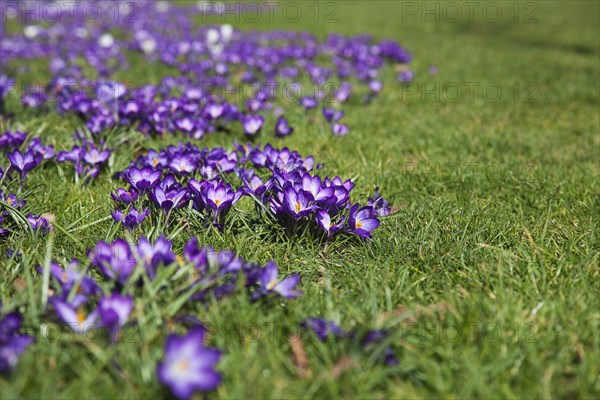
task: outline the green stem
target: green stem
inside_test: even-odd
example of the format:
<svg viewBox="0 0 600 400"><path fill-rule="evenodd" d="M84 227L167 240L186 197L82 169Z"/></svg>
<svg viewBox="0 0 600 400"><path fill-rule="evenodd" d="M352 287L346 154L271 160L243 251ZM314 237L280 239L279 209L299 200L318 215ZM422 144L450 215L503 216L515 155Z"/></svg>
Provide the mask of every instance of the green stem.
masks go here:
<svg viewBox="0 0 600 400"><path fill-rule="evenodd" d="M50 230L48 234L48 238L46 244L46 252L44 260L43 277L43 282L41 304L41 309L44 310L47 304L48 298L49 287L50 267L52 260L52 255L54 240L54 230Z"/></svg>

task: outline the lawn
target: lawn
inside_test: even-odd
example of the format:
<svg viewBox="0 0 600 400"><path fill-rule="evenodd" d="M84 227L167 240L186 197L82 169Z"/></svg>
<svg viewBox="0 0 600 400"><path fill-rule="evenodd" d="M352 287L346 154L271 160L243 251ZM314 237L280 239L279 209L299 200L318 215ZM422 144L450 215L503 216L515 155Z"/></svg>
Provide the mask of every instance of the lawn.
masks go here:
<svg viewBox="0 0 600 400"><path fill-rule="evenodd" d="M53 213L59 228L47 235L18 228L0 238L0 299L3 313L18 309L24 316L23 330L36 337L10 374L0 376L1 398L155 398L169 395L156 376L156 364L162 359L165 339L170 332L185 333L171 306L181 300L177 315L195 315L208 329L207 345L224 351L217 368L224 381L207 398L599 398L600 394L599 197L600 151L600 5L596 2L495 2L503 17L495 19L475 8L473 18L464 14L455 19L453 10L432 3L383 1L347 2L297 3L304 15L294 24L275 11L273 20L212 16L205 23L227 22L241 30L307 30L323 40L331 32L352 35L367 33L378 39L396 39L413 54L414 83L406 86L396 81L394 67L383 69L384 90L368 105L357 98L343 106L349 135L333 136L318 109L311 114L282 103L294 131L288 138L274 138L271 119L254 143L286 147L323 164L320 174L354 180L353 200L365 203L377 188L394 206L369 241L348 236L325 245L307 232L289 236L255 215L249 199L240 200L221 231L198 223L186 209L164 230L178 253L192 235L203 244L236 252L242 259L262 264L274 259L283 275L300 274L302 295L296 299L270 298L255 302L244 292L205 304L179 298L187 281L164 276L169 285L127 285L124 293L134 296L134 310L119 341L76 334L58 321L51 306L42 309L43 275L35 268L49 260L87 259L86 251L100 241L124 237L123 229L109 217L115 206L109 193L124 184L114 175L146 150L189 141L183 134L145 137L131 126L109 131L107 141L115 150L107 169L87 185L75 184L70 166L49 161L31 172L19 197L27 200L25 213ZM75 116L22 108L18 97L9 97L5 107L11 118L0 118L0 131L17 130L39 136L58 150L70 149L73 131L82 125ZM320 341L301 330L300 323L308 317L324 318L362 334L371 329L385 329L389 336L368 353L352 338ZM155 83L173 71L132 57L128 70L119 70L113 78L138 84ZM11 62L6 72L20 83L49 81L47 60ZM233 149L233 141L246 141L241 130L190 140L200 147ZM383 365L378 358L388 345L393 347L399 364ZM161 233L147 222L132 235L157 237ZM17 192L18 179L2 180L2 191ZM10 165L4 152L0 154L0 167ZM7 249L22 255L8 257ZM11 22L6 29L22 29ZM435 11L421 15L427 6Z"/></svg>

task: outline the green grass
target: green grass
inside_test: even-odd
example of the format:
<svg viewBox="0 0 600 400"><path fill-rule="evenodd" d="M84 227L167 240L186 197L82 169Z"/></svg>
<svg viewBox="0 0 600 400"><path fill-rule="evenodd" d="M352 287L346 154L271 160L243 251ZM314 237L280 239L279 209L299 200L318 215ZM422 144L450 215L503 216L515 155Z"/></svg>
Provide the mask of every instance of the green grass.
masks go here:
<svg viewBox="0 0 600 400"><path fill-rule="evenodd" d="M320 120L309 123L297 109L290 117L297 131L281 141L264 132L258 141L288 147L325 164L325 173L357 178L356 199L364 201L378 184L399 210L384 220L371 243L348 241L331 245L326 252L309 237L278 241L265 222L253 220L242 205L240 217L230 222L222 235L189 222L174 240L178 251L191 234L216 248L234 250L247 260L262 263L273 258L286 273L301 273L304 295L296 300L254 304L242 293L205 307L189 303L183 308L212 327L209 343L226 351L219 367L225 382L210 398L427 398L597 398L600 394L599 361L600 357L599 236L599 7L597 2L540 2L535 24L516 23L508 16L495 24L483 20L435 23L403 14L402 2L340 2L337 24L315 23L309 14L293 25L278 17L274 22L240 23L239 28L308 30L323 38L330 31L352 34L368 32L378 38L395 38L413 52L417 80L410 90L396 84L389 69L383 94L369 107L355 101L344 107L351 134L334 139ZM41 276L34 269L45 257L47 239L18 232L0 242L0 298L5 308L22 310L26 328L36 333L37 343L28 349L10 378L0 377L1 398L142 398L166 396L155 377L154 366L161 357L165 335L174 329L168 310L184 280L156 294L150 286L136 289L135 320L130 339L110 346L106 340L87 341L64 328L58 340L42 336L40 325L53 320L52 312L40 310ZM26 185L27 213L52 212L70 235L57 230L52 257L61 261L75 257L85 260L85 250L96 242L122 233L110 220L101 221L113 209L108 191L119 186L110 173L125 167L136 150L176 143L182 137L148 140L130 130L116 131L130 140L116 150L114 166L87 187L75 186L70 168L49 163L29 175ZM349 343L303 340L313 375L307 379L299 376L288 340L306 316L319 316L339 322L344 328L389 328L401 364L397 367L382 367ZM24 112L12 101L13 120L0 122L0 129L18 129L38 134L61 150L67 146L78 121L51 113ZM167 71L147 64L132 68L123 78L157 81ZM499 85L503 95L494 103L476 88L472 101L468 96L466 82ZM239 132L229 135L212 135L198 145L228 147L243 136ZM355 366L336 378L331 371L343 354L355 358ZM46 69L34 67L20 81L45 81ZM21 262L4 257L8 247L25 253ZM457 101L449 100L452 84L465 90ZM438 65L438 75L427 75L428 64ZM426 86L441 96L426 95ZM300 3L307 14L310 3ZM498 3L506 13L509 3Z"/></svg>

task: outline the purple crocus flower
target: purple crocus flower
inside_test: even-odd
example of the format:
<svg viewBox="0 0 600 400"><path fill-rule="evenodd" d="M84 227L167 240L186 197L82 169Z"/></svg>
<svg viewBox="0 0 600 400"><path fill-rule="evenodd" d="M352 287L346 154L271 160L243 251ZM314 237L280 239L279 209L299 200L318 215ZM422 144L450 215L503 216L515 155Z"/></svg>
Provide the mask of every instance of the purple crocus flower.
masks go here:
<svg viewBox="0 0 600 400"><path fill-rule="evenodd" d="M175 396L180 399L189 399L195 391L212 391L221 384L221 375L214 369L221 356L221 352L215 349L204 347L205 332L203 326L197 326L189 331L186 335L182 336L172 334L167 337L165 348L165 355L163 359L157 366L157 375L162 384L168 387Z"/></svg>
<svg viewBox="0 0 600 400"><path fill-rule="evenodd" d="M219 215L228 211L240 198L243 193L243 189L239 189L234 191L230 184L224 184L221 182L216 180L212 181L206 181L198 182L192 179L191 179L188 185L195 194L198 199L201 200L201 205L212 211L213 215L213 223L217 226Z"/></svg>
<svg viewBox="0 0 600 400"><path fill-rule="evenodd" d="M315 97L305 96L300 99L300 103L302 107L304 107L307 112L309 109L313 109L317 107L318 103L317 99Z"/></svg>
<svg viewBox="0 0 600 400"><path fill-rule="evenodd" d="M383 198L379 193L379 187L377 187L374 194L372 198L368 199L367 205L372 206L379 216L384 217L390 215L391 210L389 201Z"/></svg>
<svg viewBox="0 0 600 400"><path fill-rule="evenodd" d="M76 307L62 300L57 300L53 302L54 309L57 315L61 320L72 328L76 333L83 333L91 329L94 329L98 327L97 321L98 317L98 311L94 310L86 315L83 306Z"/></svg>
<svg viewBox="0 0 600 400"><path fill-rule="evenodd" d="M130 231L134 231L142 222L148 215L150 211L148 208L141 212L136 209L132 207L125 215L121 210L117 209L111 214L116 223L122 223L123 227L124 227Z"/></svg>
<svg viewBox="0 0 600 400"><path fill-rule="evenodd" d="M320 204L330 204L336 201L334 188L328 186L324 186L318 176L312 176L308 173L305 173L302 177L302 188L305 192L305 194L310 194L312 200Z"/></svg>
<svg viewBox="0 0 600 400"><path fill-rule="evenodd" d="M301 323L301 326L306 329L313 331L319 340L323 341L330 337L333 338L346 336L348 334L342 330L339 325L331 321L320 318L309 317Z"/></svg>
<svg viewBox="0 0 600 400"><path fill-rule="evenodd" d="M262 294L266 294L275 293L283 297L290 298L295 298L301 295L300 291L294 290L301 280L300 275L296 274L293 274L286 278L280 281L278 278L278 268L277 264L270 260L261 271L259 276L260 290Z"/></svg>
<svg viewBox="0 0 600 400"><path fill-rule="evenodd" d="M297 191L291 186L288 186L284 191L278 193L278 199L281 206L280 210L297 219L306 216L316 209L316 206L312 202L312 195L301 189ZM279 207L275 206L276 210Z"/></svg>
<svg viewBox="0 0 600 400"><path fill-rule="evenodd" d="M186 205L189 199L189 193L187 189L183 188L171 187L166 190L161 187L161 185L157 185L153 190L150 195L152 199L164 212L168 214L172 209L182 207Z"/></svg>
<svg viewBox="0 0 600 400"><path fill-rule="evenodd" d="M34 231L40 230L43 234L47 233L49 231L54 229L53 225L51 225L47 219L41 216L37 216L32 214L28 214L30 215L27 215L27 219L31 227Z"/></svg>
<svg viewBox="0 0 600 400"><path fill-rule="evenodd" d="M265 197L268 191L272 186L272 181L268 180L265 184L257 175L253 175L250 179L251 180L241 179L244 184L244 194L256 197L260 201L264 203Z"/></svg>
<svg viewBox="0 0 600 400"><path fill-rule="evenodd" d="M340 120L344 115L344 112L341 110L336 110L333 108L325 108L325 106L322 110L324 116L328 123L329 122L336 122Z"/></svg>
<svg viewBox="0 0 600 400"><path fill-rule="evenodd" d="M93 265L97 267L104 275L110 279L115 279L122 284L126 282L137 264L137 261L134 256L129 245L125 240L119 238L109 244L103 241L98 242L94 250L89 250L88 253Z"/></svg>
<svg viewBox="0 0 600 400"><path fill-rule="evenodd" d="M58 153L56 159L57 162L71 162L76 166L80 164L85 154L85 148L79 146L75 146L69 151L63 151Z"/></svg>
<svg viewBox="0 0 600 400"><path fill-rule="evenodd" d="M383 83L379 80L373 80L369 82L368 87L372 94L376 94L380 93L383 89Z"/></svg>
<svg viewBox="0 0 600 400"><path fill-rule="evenodd" d="M46 103L47 99L44 93L40 92L28 92L23 94L21 98L21 102L24 108L30 108L34 109L42 106Z"/></svg>
<svg viewBox="0 0 600 400"><path fill-rule="evenodd" d="M186 116L175 121L175 126L180 130L185 133L189 134L193 132L196 128L196 124L192 121L192 119Z"/></svg>
<svg viewBox="0 0 600 400"><path fill-rule="evenodd" d="M319 227L320 227L325 231L327 238L342 230L344 222L343 216L340 221L336 224L332 224L331 218L328 212L323 210L318 210L315 214L315 220Z"/></svg>
<svg viewBox="0 0 600 400"><path fill-rule="evenodd" d="M93 279L85 275L80 269L79 263L75 258L68 263L66 268L64 269L57 263L53 261L50 265L50 271L52 275L57 281L61 288L61 296L56 298L56 299L66 302L72 289L79 284L77 292L68 303L73 307L79 307L85 303L89 297L100 292L100 288ZM41 272L42 268L38 266L38 270Z"/></svg>
<svg viewBox="0 0 600 400"><path fill-rule="evenodd" d="M204 114L210 118L210 119L215 120L219 118L224 114L225 110L225 108L223 104L215 103L209 103L211 104L206 105L204 109Z"/></svg>
<svg viewBox="0 0 600 400"><path fill-rule="evenodd" d="M160 179L162 175L161 171L156 170L150 167L143 167L141 170L133 166L128 168L125 175L127 182L141 193L145 193L158 184Z"/></svg>
<svg viewBox="0 0 600 400"><path fill-rule="evenodd" d="M16 366L21 355L34 341L34 337L24 334L17 333L21 327L23 318L21 314L17 312L11 312L0 319L0 373L7 373Z"/></svg>
<svg viewBox="0 0 600 400"><path fill-rule="evenodd" d="M115 193L111 193L111 196L115 202L119 203L130 204L134 202L138 197L139 193L134 187L130 187L128 191L123 188L118 188Z"/></svg>
<svg viewBox="0 0 600 400"><path fill-rule="evenodd" d="M6 202L10 206L15 208L20 209L25 206L26 202L25 200L20 200L16 195L11 193L12 194L5 195L0 189L0 199ZM8 215L8 211L4 211L4 215Z"/></svg>
<svg viewBox="0 0 600 400"><path fill-rule="evenodd" d="M355 204L350 210L348 220L349 227L350 231L364 238L371 238L371 232L379 226L380 222L375 216L376 214L373 209L373 207L367 206L358 209L359 205Z"/></svg>
<svg viewBox="0 0 600 400"><path fill-rule="evenodd" d="M405 70L400 72L397 76L397 79L399 82L407 84L412 82L414 79L414 73L410 70Z"/></svg>
<svg viewBox="0 0 600 400"><path fill-rule="evenodd" d="M28 149L39 155L44 159L50 159L54 157L54 147L50 145L51 146L44 146L42 143L40 138L35 138L28 144Z"/></svg>
<svg viewBox="0 0 600 400"><path fill-rule="evenodd" d="M280 116L277 120L275 126L275 135L278 137L282 137L287 136L293 133L294 129L294 128L290 126L287 120L284 116Z"/></svg>
<svg viewBox="0 0 600 400"><path fill-rule="evenodd" d="M167 266L171 264L177 259L171 249L172 243L163 236L165 235L161 235L154 244L150 243L145 237L140 237L137 248L138 255L143 262L151 280L155 280L157 268L161 265Z"/></svg>
<svg viewBox="0 0 600 400"><path fill-rule="evenodd" d="M334 123L332 129L333 134L336 136L343 136L348 134L349 130L347 126L347 125L339 123Z"/></svg>
<svg viewBox="0 0 600 400"><path fill-rule="evenodd" d="M125 325L133 308L133 299L129 296L122 296L119 294L115 293L110 296L99 298L97 310L100 320L103 326L108 328L112 339L115 341L118 339L118 330Z"/></svg>
<svg viewBox="0 0 600 400"><path fill-rule="evenodd" d="M0 149L10 148L15 149L19 147L27 138L27 134L19 131L11 132L13 131L6 131L4 134L0 135Z"/></svg>
<svg viewBox="0 0 600 400"><path fill-rule="evenodd" d="M186 175L192 172L196 169L196 164L194 160L190 157L185 155L181 155L175 157L170 161L169 166L172 171L179 174Z"/></svg>
<svg viewBox="0 0 600 400"><path fill-rule="evenodd" d="M18 172L22 183L25 179L27 173L40 164L42 160L42 156L36 153L31 150L29 150L23 154L19 150L15 150L7 155L11 165L9 170L14 170Z"/></svg>
<svg viewBox="0 0 600 400"><path fill-rule="evenodd" d="M339 89L337 90L335 94L335 98L338 102L342 103L346 102L349 98L351 93L352 85L348 82L342 82L340 85Z"/></svg>
<svg viewBox="0 0 600 400"><path fill-rule="evenodd" d="M248 135L252 135L253 136L257 134L261 129L264 123L265 119L263 116L259 115L251 114L247 114L242 119L242 124L244 132Z"/></svg>
<svg viewBox="0 0 600 400"><path fill-rule="evenodd" d="M83 160L90 165L97 166L106 162L110 155L110 150L106 149L102 150L98 150L95 146L90 144L88 150L84 153Z"/></svg>

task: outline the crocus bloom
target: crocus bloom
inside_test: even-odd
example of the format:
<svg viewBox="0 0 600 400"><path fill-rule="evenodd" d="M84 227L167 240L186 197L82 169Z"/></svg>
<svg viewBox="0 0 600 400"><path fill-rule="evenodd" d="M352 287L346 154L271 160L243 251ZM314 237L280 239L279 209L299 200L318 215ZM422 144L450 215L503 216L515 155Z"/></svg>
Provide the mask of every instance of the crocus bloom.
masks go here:
<svg viewBox="0 0 600 400"><path fill-rule="evenodd" d="M80 333L86 332L87 330L99 327L97 323L98 315L97 311L95 310L88 314L84 313L83 306L76 308L66 302L61 300L58 300L53 302L54 309L57 315L61 320L72 328L75 332Z"/></svg>
<svg viewBox="0 0 600 400"><path fill-rule="evenodd" d="M293 274L286 278L280 281L278 278L278 266L273 261L269 261L261 271L259 280L261 292L264 294L275 293L287 298L297 298L302 293L294 289L300 283L300 276L297 274Z"/></svg>
<svg viewBox="0 0 600 400"><path fill-rule="evenodd" d="M383 84L381 81L377 80L373 80L369 82L368 86L370 90L373 94L377 94L381 92L383 88Z"/></svg>
<svg viewBox="0 0 600 400"><path fill-rule="evenodd" d="M165 355L162 361L157 365L157 375L162 384L168 387L175 396L180 399L189 399L195 391L211 391L218 387L221 382L221 377L215 368L221 356L221 351L205 347L203 343L205 334L202 325L190 330L187 335L181 336L172 334L167 337L165 348Z"/></svg>
<svg viewBox="0 0 600 400"><path fill-rule="evenodd" d="M125 178L127 182L141 193L146 193L150 189L157 185L159 181L162 174L161 171L156 170L150 167L145 167L141 169L131 166L126 172Z"/></svg>
<svg viewBox="0 0 600 400"><path fill-rule="evenodd" d="M280 116L277 120L275 126L275 135L279 137L287 136L294 132L294 128L290 126L287 120L284 116Z"/></svg>
<svg viewBox="0 0 600 400"><path fill-rule="evenodd" d="M156 276L156 272L159 266L162 265L166 266L174 262L176 258L175 254L172 252L171 247L172 243L163 236L165 235L161 235L154 244L150 243L145 237L140 237L137 248L138 255L143 262L150 278L152 281Z"/></svg>
<svg viewBox="0 0 600 400"><path fill-rule="evenodd" d="M272 186L272 181L268 180L265 184L258 176L254 175L249 179L251 180L241 179L244 184L244 192L245 194L254 196L262 202L264 202L266 193Z"/></svg>
<svg viewBox="0 0 600 400"><path fill-rule="evenodd" d="M66 269L61 268L58 263L53 261L50 265L50 271L53 277L57 280L61 287L61 295L55 298L67 302L72 290L76 285L79 285L77 291L71 300L68 301L69 305L74 307L78 307L82 305L87 301L89 297L100 292L100 288L93 279L86 275L81 271L77 260L73 259L67 266ZM42 267L38 267L39 272L43 271Z"/></svg>
<svg viewBox="0 0 600 400"><path fill-rule="evenodd" d="M379 216L389 216L391 211L390 205L389 201L383 198L379 193L379 187L377 187L373 196L373 197L368 200L367 205L372 206Z"/></svg>
<svg viewBox="0 0 600 400"><path fill-rule="evenodd" d="M334 192L334 188L322 185L320 178L317 176L312 177L309 173L305 173L302 177L302 188L305 192L305 194L310 194L312 200L318 203L322 203L326 204L335 201Z"/></svg>
<svg viewBox="0 0 600 400"><path fill-rule="evenodd" d="M336 122L340 120L344 115L344 112L341 110L336 110L333 108L323 108L322 111L324 116L328 123L329 122Z"/></svg>
<svg viewBox="0 0 600 400"><path fill-rule="evenodd" d="M225 110L225 108L223 104L213 103L211 103L205 106L204 112L209 118L214 120L217 119L222 116Z"/></svg>
<svg viewBox="0 0 600 400"><path fill-rule="evenodd" d="M242 124L244 132L249 135L256 135L261 129L264 123L264 116L258 115L248 114L250 115L245 115L242 119Z"/></svg>
<svg viewBox="0 0 600 400"><path fill-rule="evenodd" d="M132 207L125 215L121 210L117 209L111 214L115 222L121 222L123 226L130 231L132 231L139 226L149 213L150 211L148 208L141 212L136 209Z"/></svg>
<svg viewBox="0 0 600 400"><path fill-rule="evenodd" d="M122 296L116 293L115 293L108 297L99 298L97 311L100 319L103 326L108 328L113 340L117 340L118 336L118 329L125 325L133 308L133 299L129 296Z"/></svg>
<svg viewBox="0 0 600 400"><path fill-rule="evenodd" d="M338 224L332 224L330 214L326 211L322 210L318 210L315 214L315 220L320 227L324 230L328 238L342 229L344 221L343 216Z"/></svg>
<svg viewBox="0 0 600 400"><path fill-rule="evenodd" d="M316 99L317 98L306 96L308 97L303 97L300 99L300 103L305 109L306 110L312 109L317 107L318 103Z"/></svg>
<svg viewBox="0 0 600 400"><path fill-rule="evenodd" d="M165 191L160 185L155 187L151 195L152 200L166 213L170 212L172 209L182 207L188 202L189 198L189 193L187 189L183 188L172 188Z"/></svg>
<svg viewBox="0 0 600 400"><path fill-rule="evenodd" d="M35 153L40 155L44 159L49 159L53 158L54 154L54 146L44 146L39 138L35 138L28 144L28 150L32 150Z"/></svg>
<svg viewBox="0 0 600 400"><path fill-rule="evenodd" d="M57 156L56 161L61 162L70 162L76 165L82 161L85 154L85 148L79 146L75 146L69 151L63 151L58 153Z"/></svg>
<svg viewBox="0 0 600 400"><path fill-rule="evenodd" d="M279 199L284 211L295 218L300 218L306 216L316 209L316 206L312 204L312 195L307 193L301 189L297 191L289 185L282 193L278 193Z"/></svg>
<svg viewBox="0 0 600 400"><path fill-rule="evenodd" d="M190 157L181 155L183 156L177 156L173 158L169 164L170 169L178 174L182 174L186 175L192 172L196 169L196 165L194 161Z"/></svg>
<svg viewBox="0 0 600 400"><path fill-rule="evenodd" d="M27 214L27 219L30 225L34 231L40 230L44 234L48 232L49 230L53 230L54 229L53 225L50 224L46 218L40 216L32 215L34 214L29 214L28 216Z"/></svg>
<svg viewBox="0 0 600 400"><path fill-rule="evenodd" d="M213 215L213 224L217 224L219 215L228 211L240 198L243 193L243 189L239 189L234 191L230 184L224 184L219 181L203 181L200 183L194 180L190 180L189 185L191 190L202 200L203 206L212 211Z"/></svg>
<svg viewBox="0 0 600 400"><path fill-rule="evenodd" d="M28 134L17 131L13 132L11 131L6 131L4 134L0 135L0 149L8 148L17 149L26 139Z"/></svg>
<svg viewBox="0 0 600 400"><path fill-rule="evenodd" d="M18 333L19 330L22 324L22 317L20 313L16 312L11 312L0 319L0 373L7 373L17 365L20 355L34 342L34 338L32 336Z"/></svg>
<svg viewBox="0 0 600 400"><path fill-rule="evenodd" d="M412 82L414 78L414 74L413 72L409 70L404 70L406 71L402 71L397 75L397 79L399 82L407 84Z"/></svg>
<svg viewBox="0 0 600 400"><path fill-rule="evenodd" d="M343 103L347 101L350 96L351 92L352 86L349 82L342 82L340 85L339 89L337 90L335 94L335 98L338 102Z"/></svg>
<svg viewBox="0 0 600 400"><path fill-rule="evenodd" d="M350 211L348 220L350 231L364 238L371 238L371 232L379 226L380 222L374 215L373 207L367 206L358 209L359 205L355 204Z"/></svg>
<svg viewBox="0 0 600 400"><path fill-rule="evenodd" d="M106 149L100 151L94 146L90 146L89 150L84 153L83 160L88 164L96 166L102 164L107 161L110 155L110 150Z"/></svg>
<svg viewBox="0 0 600 400"><path fill-rule="evenodd" d="M42 156L36 153L31 150L29 150L24 154L17 150L15 150L7 155L11 165L10 169L18 172L20 176L21 182L23 182L27 173L40 164L42 159Z"/></svg>
<svg viewBox="0 0 600 400"><path fill-rule="evenodd" d="M134 202L138 197L139 193L134 187L130 187L128 191L123 188L118 188L115 193L111 193L111 196L115 202L118 202L126 204L130 204Z"/></svg>
<svg viewBox="0 0 600 400"><path fill-rule="evenodd" d="M332 129L332 131L334 135L339 136L347 135L349 131L347 125L339 123L334 123Z"/></svg>
<svg viewBox="0 0 600 400"><path fill-rule="evenodd" d="M348 334L342 330L339 325L331 321L328 321L321 318L316 318L310 317L303 321L300 325L306 329L309 329L313 331L319 340L323 341L330 337L334 338L337 337L342 337Z"/></svg>
<svg viewBox="0 0 600 400"><path fill-rule="evenodd" d="M94 250L88 252L93 265L97 267L106 276L111 279L117 279L118 282L125 283L135 268L137 261L132 253L129 245L125 240L118 238L109 245L103 241L98 242Z"/></svg>

